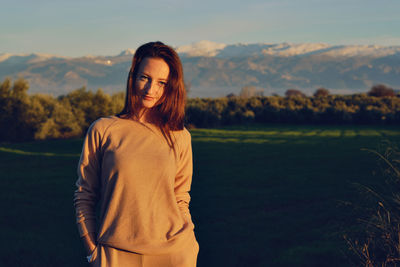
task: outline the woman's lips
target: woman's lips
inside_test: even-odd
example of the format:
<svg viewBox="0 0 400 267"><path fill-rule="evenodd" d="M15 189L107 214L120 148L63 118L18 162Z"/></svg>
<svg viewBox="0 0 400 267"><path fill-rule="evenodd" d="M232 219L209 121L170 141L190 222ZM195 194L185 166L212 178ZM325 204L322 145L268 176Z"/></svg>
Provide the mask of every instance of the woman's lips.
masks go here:
<svg viewBox="0 0 400 267"><path fill-rule="evenodd" d="M152 100L153 98L154 97L147 96L142 97L146 100Z"/></svg>

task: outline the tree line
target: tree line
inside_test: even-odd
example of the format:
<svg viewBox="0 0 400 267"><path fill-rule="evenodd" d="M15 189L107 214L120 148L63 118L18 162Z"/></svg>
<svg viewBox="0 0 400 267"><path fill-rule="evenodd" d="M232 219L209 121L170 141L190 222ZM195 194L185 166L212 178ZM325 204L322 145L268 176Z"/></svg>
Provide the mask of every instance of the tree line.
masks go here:
<svg viewBox="0 0 400 267"><path fill-rule="evenodd" d="M328 89L323 88L319 88L314 92L313 96L307 96L299 90L295 89L289 89L285 92L285 96L274 95L272 96L264 96L257 90L253 87L243 87L238 97L231 93L226 97L213 99L209 98L196 98L188 100L187 113L187 122L194 127L216 127L225 125L249 123L255 122L262 123L300 123L323 124L400 124L400 95L395 93L393 89L382 84L378 84L371 87L370 92L350 95L331 95Z"/></svg>
<svg viewBox="0 0 400 267"><path fill-rule="evenodd" d="M124 103L124 93L118 93L111 95L106 94L100 89L94 93L83 87L75 90L66 95L63 95L56 98L50 95L44 94L40 94L28 95L29 86L27 81L21 78L13 82L7 77L0 85L0 141L17 141L79 137L83 135L91 123L99 117L117 113L121 111Z"/></svg>
<svg viewBox="0 0 400 267"><path fill-rule="evenodd" d="M217 98L191 98L187 100L186 119L186 127L215 127L227 125L257 122L262 123L302 123L325 124L400 124L400 96L395 94L393 90L383 85L376 85L367 93L348 95L330 95L328 90L323 88L317 89L313 96L306 96L299 91L292 89L287 90L285 96L263 96L256 90L244 88L238 96L231 94L225 97ZM7 77L0 85L0 141L17 141L79 137L83 136L91 123L99 117L120 113L124 104L124 93L106 94L99 88L95 93L83 87L75 90L65 95L55 97L45 94L28 95L29 83L22 78L12 81Z"/></svg>

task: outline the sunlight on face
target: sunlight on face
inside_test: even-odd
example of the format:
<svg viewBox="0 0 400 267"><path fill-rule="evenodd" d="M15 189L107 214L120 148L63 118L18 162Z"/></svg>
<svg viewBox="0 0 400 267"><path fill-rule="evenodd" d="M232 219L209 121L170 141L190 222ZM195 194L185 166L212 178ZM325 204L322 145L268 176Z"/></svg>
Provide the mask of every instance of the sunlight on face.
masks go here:
<svg viewBox="0 0 400 267"><path fill-rule="evenodd" d="M166 85L168 81L169 71L169 66L163 59L159 58L152 58L148 57L144 58L139 67L135 83L135 87L141 99L144 108L152 108L162 96L164 92Z"/></svg>

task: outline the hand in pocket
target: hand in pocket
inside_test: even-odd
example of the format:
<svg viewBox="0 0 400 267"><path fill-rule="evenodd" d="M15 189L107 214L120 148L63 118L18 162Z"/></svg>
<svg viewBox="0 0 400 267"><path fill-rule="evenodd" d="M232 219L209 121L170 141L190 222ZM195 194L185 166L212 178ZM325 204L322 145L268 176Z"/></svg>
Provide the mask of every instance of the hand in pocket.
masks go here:
<svg viewBox="0 0 400 267"><path fill-rule="evenodd" d="M91 258L89 259L88 257L88 262L90 263L94 263L94 262L97 258L97 256L98 252L97 254L99 244L96 245L96 246L89 257Z"/></svg>

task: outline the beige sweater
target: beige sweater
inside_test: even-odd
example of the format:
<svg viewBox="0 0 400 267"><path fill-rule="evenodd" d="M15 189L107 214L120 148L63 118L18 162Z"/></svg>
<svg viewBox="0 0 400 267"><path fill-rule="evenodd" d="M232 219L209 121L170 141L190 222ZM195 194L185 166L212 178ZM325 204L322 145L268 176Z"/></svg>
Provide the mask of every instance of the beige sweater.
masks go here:
<svg viewBox="0 0 400 267"><path fill-rule="evenodd" d="M191 239L194 234L194 227L189 210L190 192L192 176L192 160L191 137L187 129L172 132L175 142L175 151L169 147L160 130L152 124L146 123L111 116L98 119L90 127L85 138L78 168L78 179L76 183L77 188L74 195L74 202L79 233L81 237L91 232L97 233L97 242L113 247L141 254L163 254L177 251L183 248ZM99 228L96 227L96 206L98 202L100 206Z"/></svg>

